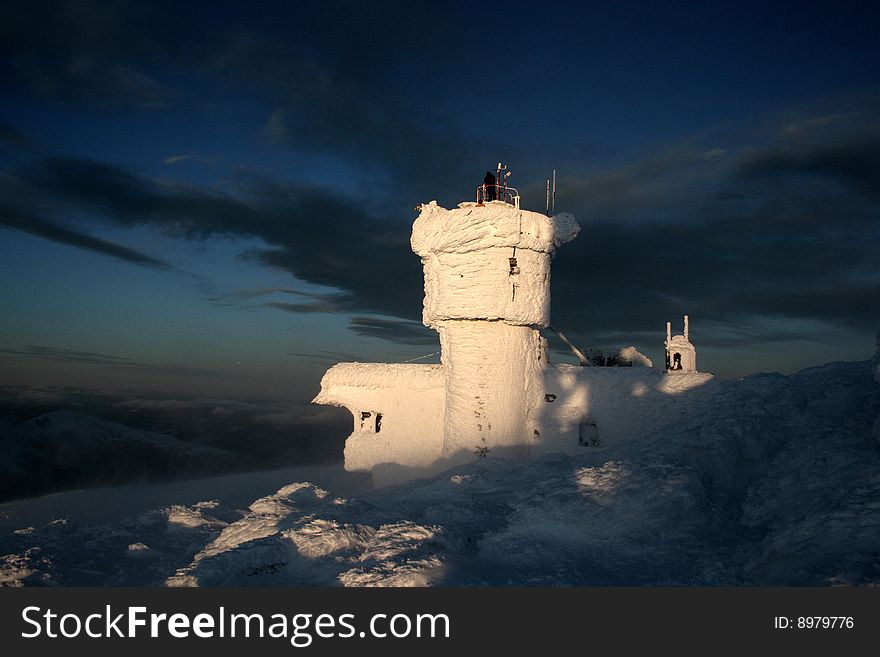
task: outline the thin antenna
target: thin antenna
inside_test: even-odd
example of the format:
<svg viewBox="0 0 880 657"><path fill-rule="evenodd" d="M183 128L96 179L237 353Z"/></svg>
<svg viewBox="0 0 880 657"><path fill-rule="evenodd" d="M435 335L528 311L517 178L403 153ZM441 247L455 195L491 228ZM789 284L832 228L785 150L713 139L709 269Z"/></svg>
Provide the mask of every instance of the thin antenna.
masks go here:
<svg viewBox="0 0 880 657"><path fill-rule="evenodd" d="M551 207L553 214L555 214L556 194L556 171L554 168L552 176L552 200Z"/></svg>
<svg viewBox="0 0 880 657"><path fill-rule="evenodd" d="M551 216L550 209L550 188L551 182L549 178L546 181L546 200L545 213L547 217ZM880 333L877 334L880 336Z"/></svg>
<svg viewBox="0 0 880 657"><path fill-rule="evenodd" d="M506 180L502 181L502 171L508 170L506 165L499 161L497 164L496 177L496 192L495 194L496 200L500 200L505 201L506 190L502 193L502 187L506 187ZM502 186L502 182L505 184Z"/></svg>

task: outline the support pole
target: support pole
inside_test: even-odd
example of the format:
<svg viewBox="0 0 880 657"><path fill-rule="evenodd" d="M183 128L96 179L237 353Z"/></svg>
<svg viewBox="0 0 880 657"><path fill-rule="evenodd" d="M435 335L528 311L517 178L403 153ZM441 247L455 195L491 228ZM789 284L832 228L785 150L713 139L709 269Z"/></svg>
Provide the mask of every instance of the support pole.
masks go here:
<svg viewBox="0 0 880 657"><path fill-rule="evenodd" d="M670 349L671 341L671 322L666 322L666 331L665 354L665 371L670 371L671 365L671 353Z"/></svg>
<svg viewBox="0 0 880 657"><path fill-rule="evenodd" d="M556 329L552 326L548 326L549 330L553 331L571 350L578 359L580 363L580 366L589 366L589 361L582 351L570 342L563 333Z"/></svg>

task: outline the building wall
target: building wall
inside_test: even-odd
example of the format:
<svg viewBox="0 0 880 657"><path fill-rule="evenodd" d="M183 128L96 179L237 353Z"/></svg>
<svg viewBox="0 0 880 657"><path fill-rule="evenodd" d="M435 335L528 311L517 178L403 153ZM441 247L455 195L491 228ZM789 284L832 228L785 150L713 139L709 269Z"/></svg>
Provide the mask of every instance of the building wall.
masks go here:
<svg viewBox="0 0 880 657"><path fill-rule="evenodd" d="M533 438L531 453L557 452L580 453L586 446L579 444L579 431L589 438L596 434L600 443L612 445L640 438L659 429L685 419L716 392L718 384L713 375L704 373L667 373L645 368L587 367L561 364L548 368L545 373L545 391L556 396L553 402L546 402L532 411L532 422L541 426L540 435Z"/></svg>
<svg viewBox="0 0 880 657"><path fill-rule="evenodd" d="M480 453L487 455L492 452L510 456L525 455L529 435L528 412L543 394L543 351L538 331L526 326L514 326L498 321L464 321L452 320L440 322L438 326L443 347L446 399L444 454L447 458L470 459Z"/></svg>
<svg viewBox="0 0 880 657"><path fill-rule="evenodd" d="M346 407L352 412L354 425L345 447L345 468L352 471L372 471L377 485L388 485L436 472L473 455L477 446L486 445L490 455L521 456L512 446L523 445L530 456L558 452L577 454L590 449L637 439L687 418L712 396L719 384L710 373L666 373L646 368L582 367L560 363L543 369L535 354L508 353L509 358L487 357L483 363L456 363L465 368L462 377L455 377L452 395L447 388L448 368L457 364L423 365L345 363L332 367L322 379L322 391L314 402ZM516 376L538 383L518 398L496 400L497 404L481 405L480 378ZM475 359L488 352L474 345L457 345L456 354L472 352ZM519 364L533 362L531 372L501 369L504 363ZM499 416L494 413L501 408L525 409L522 416ZM376 413L383 415L379 433L369 430ZM446 419L446 404L457 404L460 411ZM371 412L365 431L361 426L361 412ZM493 323L503 331L530 329ZM515 395L519 386L506 386ZM521 339L510 344L524 344Z"/></svg>
<svg viewBox="0 0 880 657"><path fill-rule="evenodd" d="M669 367L671 368L673 364L674 354L678 352L681 356L681 370L669 370L678 373L694 373L697 371L696 366L696 351L694 346L683 335L677 335L672 337L667 346L669 354Z"/></svg>
<svg viewBox="0 0 880 657"><path fill-rule="evenodd" d="M515 249L511 247L492 247L477 252L457 253L432 253L424 257L425 292L423 318L426 325L436 328L439 321L449 319L471 319L502 320L510 324L544 326L549 320L549 306L550 254L526 249Z"/></svg>
<svg viewBox="0 0 880 657"><path fill-rule="evenodd" d="M320 393L312 402L344 407L351 411L353 418L353 431L346 441L344 456L346 469L352 471L370 471L381 464L392 463L409 468L426 468L439 460L443 452L443 420L445 405L444 373L441 365L380 364L368 363L343 363L334 366L323 376ZM375 424L376 414L382 414L379 432L369 430ZM370 413L365 428L361 426L361 413Z"/></svg>
<svg viewBox="0 0 880 657"><path fill-rule="evenodd" d="M422 206L420 214L414 223L411 239L412 250L422 258L425 284L423 320L427 326L436 327L437 322L448 319L500 319L510 324L544 327L549 323L549 301L550 263L556 248L578 235L579 227L572 216L564 213L553 217L518 209L501 202L491 202L480 208L473 203L462 203L457 208L446 209L433 202ZM512 269L511 257L517 259Z"/></svg>

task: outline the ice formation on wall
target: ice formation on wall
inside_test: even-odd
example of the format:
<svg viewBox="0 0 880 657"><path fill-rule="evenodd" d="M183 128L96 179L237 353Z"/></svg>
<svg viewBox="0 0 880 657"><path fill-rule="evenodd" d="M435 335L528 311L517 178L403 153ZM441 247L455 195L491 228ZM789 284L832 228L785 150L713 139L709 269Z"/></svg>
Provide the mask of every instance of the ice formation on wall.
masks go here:
<svg viewBox="0 0 880 657"><path fill-rule="evenodd" d="M500 201L461 204L449 210L433 201L423 205L412 229L411 246L422 259L424 275L423 323L440 334L441 365L337 363L324 376L315 403L344 406L352 412L355 427L345 444L345 466L348 470L371 471L377 483L393 483L484 456L522 457L547 452L575 453L601 444L603 439L626 440L631 432L645 429L645 420L658 426L680 417L669 405L676 404L679 413L690 407L679 395L705 385L713 376L696 374L692 344L687 366L670 379L652 369L652 362L633 348L626 351L637 368L602 368L547 365L547 343L539 331L550 323L550 264L557 248L576 237L580 229L573 216L563 213L550 217ZM600 369L628 369L628 374L600 373Z"/></svg>

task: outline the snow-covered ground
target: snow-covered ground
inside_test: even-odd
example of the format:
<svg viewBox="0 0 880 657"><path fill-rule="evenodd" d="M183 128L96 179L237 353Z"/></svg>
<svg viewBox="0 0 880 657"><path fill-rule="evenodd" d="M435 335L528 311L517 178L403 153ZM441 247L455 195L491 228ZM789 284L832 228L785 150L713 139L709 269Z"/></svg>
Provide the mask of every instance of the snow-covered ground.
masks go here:
<svg viewBox="0 0 880 657"><path fill-rule="evenodd" d="M356 488L328 475L319 483L298 478L246 506L222 493L227 486L218 482L216 495L150 510L132 505L130 514L97 520L67 518L27 524L22 505L38 505L36 500L13 502L0 509L17 528L2 533L0 581L6 584L169 585L773 585L880 584L880 443L875 427L880 414L880 385L874 379L870 361L830 364L791 375L759 374L737 381L719 383L714 397L671 427L576 456L552 455L530 461L480 460L427 479L385 489Z"/></svg>

